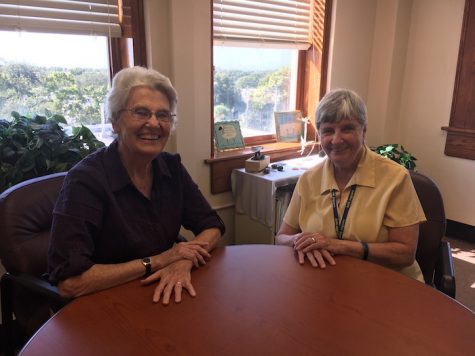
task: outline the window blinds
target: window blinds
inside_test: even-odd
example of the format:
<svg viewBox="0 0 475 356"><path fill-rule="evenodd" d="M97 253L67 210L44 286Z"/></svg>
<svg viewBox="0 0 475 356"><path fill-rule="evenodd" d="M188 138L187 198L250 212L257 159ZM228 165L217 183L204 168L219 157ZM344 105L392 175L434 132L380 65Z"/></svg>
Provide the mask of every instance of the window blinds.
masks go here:
<svg viewBox="0 0 475 356"><path fill-rule="evenodd" d="M321 54L323 51L324 29L325 23L326 0L314 0L313 5L313 17L311 29L312 33L312 43Z"/></svg>
<svg viewBox="0 0 475 356"><path fill-rule="evenodd" d="M85 0L81 1L75 0L2 0L0 4L0 30L22 30L36 32L99 35L104 35L112 37L121 37L121 29L119 21L119 0L95 0L91 1Z"/></svg>
<svg viewBox="0 0 475 356"><path fill-rule="evenodd" d="M215 45L256 45L267 47L274 47L307 49L311 42L311 28L310 24L311 10L310 0L260 0L256 1L244 0L213 0L213 36Z"/></svg>

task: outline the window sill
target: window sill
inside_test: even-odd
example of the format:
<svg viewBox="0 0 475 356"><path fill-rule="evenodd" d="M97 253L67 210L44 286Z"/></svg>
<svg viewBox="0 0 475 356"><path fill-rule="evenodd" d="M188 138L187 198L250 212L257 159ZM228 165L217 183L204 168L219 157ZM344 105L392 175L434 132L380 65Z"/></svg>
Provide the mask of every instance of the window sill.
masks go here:
<svg viewBox="0 0 475 356"><path fill-rule="evenodd" d="M211 193L216 194L231 191L231 174L234 169L244 167L244 162L254 154L249 146L242 149L219 152L215 152L215 157L204 160L210 165L211 179ZM279 143L262 144L263 149L262 153L270 156L270 161L273 162L300 157L302 155L300 151L301 147L299 143L277 142ZM312 142L307 142L303 155L314 154L318 153L320 149L319 145Z"/></svg>
<svg viewBox="0 0 475 356"><path fill-rule="evenodd" d="M446 144L444 153L448 156L450 156L468 159L475 160L475 130L471 129L451 127L442 127L441 129L447 132Z"/></svg>

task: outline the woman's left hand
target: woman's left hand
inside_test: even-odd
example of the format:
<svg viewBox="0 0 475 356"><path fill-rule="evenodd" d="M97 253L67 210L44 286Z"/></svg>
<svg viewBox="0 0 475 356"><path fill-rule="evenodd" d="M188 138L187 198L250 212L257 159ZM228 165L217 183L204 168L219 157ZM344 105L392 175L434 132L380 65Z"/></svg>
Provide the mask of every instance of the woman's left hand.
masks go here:
<svg viewBox="0 0 475 356"><path fill-rule="evenodd" d="M193 264L190 260L179 260L157 271L145 279L141 280L142 284L147 285L159 279L160 280L153 294L153 302L158 303L162 298L162 304L168 305L173 292L175 295L175 303L180 303L183 289L186 289L191 296L195 297L196 293L191 283L191 271Z"/></svg>
<svg viewBox="0 0 475 356"><path fill-rule="evenodd" d="M307 258L313 267L325 268L326 266L325 260L331 265L335 265L336 263L331 252L333 239L331 239L319 233L304 233L295 240L294 248L298 253L299 263L303 264L305 257Z"/></svg>
<svg viewBox="0 0 475 356"><path fill-rule="evenodd" d="M303 233L295 240L294 245L294 249L298 251L302 251L305 253L317 249L325 249L329 250L331 247L332 239L329 238L319 233L310 233L306 232L308 233Z"/></svg>

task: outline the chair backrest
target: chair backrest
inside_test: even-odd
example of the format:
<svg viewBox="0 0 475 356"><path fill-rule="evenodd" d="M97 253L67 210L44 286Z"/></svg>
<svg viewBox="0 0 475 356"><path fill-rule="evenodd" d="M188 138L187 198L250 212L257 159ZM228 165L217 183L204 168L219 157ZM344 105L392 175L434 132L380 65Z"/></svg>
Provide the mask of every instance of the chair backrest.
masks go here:
<svg viewBox="0 0 475 356"><path fill-rule="evenodd" d="M432 285L434 280L434 272L442 239L444 237L446 229L446 220L443 201L441 194L435 182L427 176L417 172L410 171L411 178L425 214L427 221L420 225L418 245L416 255L416 259L420 266L426 283Z"/></svg>
<svg viewBox="0 0 475 356"><path fill-rule="evenodd" d="M47 257L52 221L52 212L64 179L67 172L63 172L31 179L20 183L4 191L0 196L0 259L6 271L13 275L19 274L40 277L47 271ZM8 310L7 314L14 313L16 318L15 340L21 340L20 344L31 336L50 316L50 304L48 298L36 294L24 287L17 285L13 288L13 294L6 299L11 299L8 304L13 303L9 309L2 299L2 314ZM7 295L6 291L2 289L2 294ZM2 288L7 287L2 283Z"/></svg>
<svg viewBox="0 0 475 356"><path fill-rule="evenodd" d="M7 271L14 274L23 273L39 276L46 272L47 264L47 255L52 219L52 212L66 173L62 172L32 179L22 182L4 191L0 196L0 260Z"/></svg>

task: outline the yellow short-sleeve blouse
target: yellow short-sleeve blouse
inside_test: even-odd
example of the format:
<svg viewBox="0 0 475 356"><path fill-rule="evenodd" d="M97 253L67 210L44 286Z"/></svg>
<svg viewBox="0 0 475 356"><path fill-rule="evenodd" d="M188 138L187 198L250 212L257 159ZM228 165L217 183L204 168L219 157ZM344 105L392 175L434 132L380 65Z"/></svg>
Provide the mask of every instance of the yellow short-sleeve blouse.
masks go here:
<svg viewBox="0 0 475 356"><path fill-rule="evenodd" d="M327 159L301 176L297 184L287 211L284 217L284 222L291 226L304 232L319 232L329 237L336 238L331 191L336 190L338 214L341 219L349 194L351 185L357 184L357 188L349 211L344 229L343 238L348 240L370 242L383 242L388 241L388 232L389 228L408 226L426 221L425 216L408 172L405 168L398 164L373 152L366 145L356 171L344 190L340 192L334 178L332 163ZM407 267L399 271L413 278L423 281L422 273L416 261L413 266Z"/></svg>

